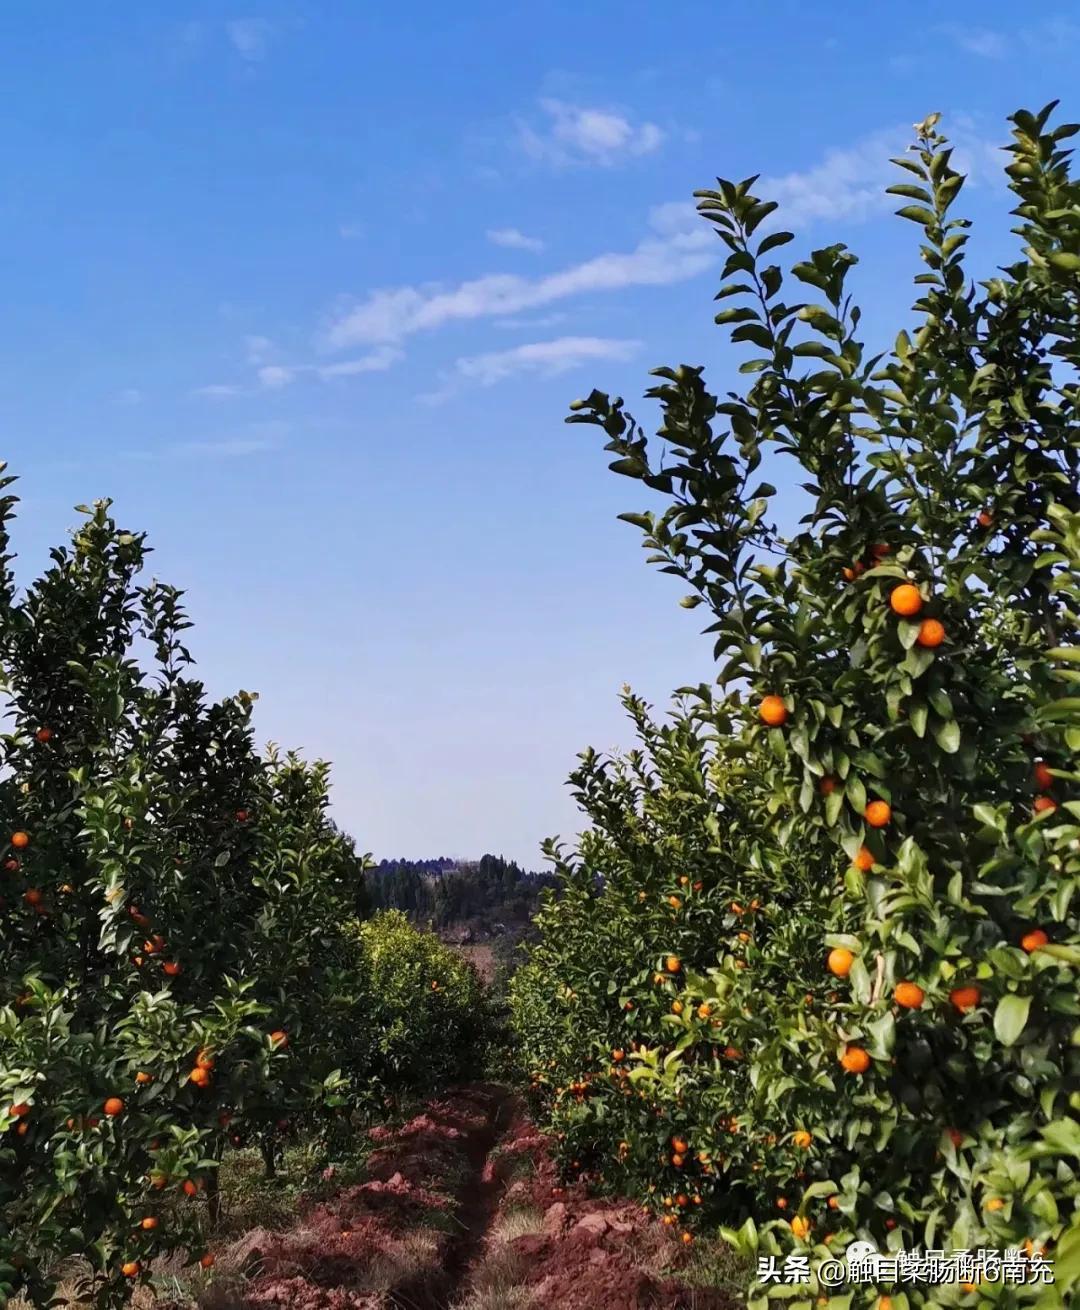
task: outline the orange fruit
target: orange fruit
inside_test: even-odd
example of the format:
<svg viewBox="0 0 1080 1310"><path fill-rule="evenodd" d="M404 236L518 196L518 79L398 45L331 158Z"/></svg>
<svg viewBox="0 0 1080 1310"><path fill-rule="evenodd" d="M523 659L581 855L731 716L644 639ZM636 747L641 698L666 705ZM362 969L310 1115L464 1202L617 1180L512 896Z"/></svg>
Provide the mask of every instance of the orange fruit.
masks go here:
<svg viewBox="0 0 1080 1310"><path fill-rule="evenodd" d="M135 1082L139 1085L147 1085L153 1082L153 1075L146 1071L138 1071L135 1076Z"/></svg>
<svg viewBox="0 0 1080 1310"><path fill-rule="evenodd" d="M921 1007L925 999L925 994L922 988L910 981L902 981L894 988L894 999L899 1006L906 1009L917 1009Z"/></svg>
<svg viewBox="0 0 1080 1310"><path fill-rule="evenodd" d="M141 1271L141 1264L137 1261L127 1261L122 1265L121 1270L122 1274L126 1277L132 1278L137 1276Z"/></svg>
<svg viewBox="0 0 1080 1310"><path fill-rule="evenodd" d="M189 1197L193 1197L198 1193L199 1187L195 1181L188 1179L183 1182L182 1187L182 1191Z"/></svg>
<svg viewBox="0 0 1080 1310"><path fill-rule="evenodd" d="M209 1070L199 1067L192 1069L189 1075L189 1081L198 1087L203 1088L209 1086L212 1080L212 1075Z"/></svg>
<svg viewBox="0 0 1080 1310"><path fill-rule="evenodd" d="M1036 814L1052 811L1057 808L1057 803L1050 795L1041 795L1035 798L1033 807Z"/></svg>
<svg viewBox="0 0 1080 1310"><path fill-rule="evenodd" d="M139 1226L144 1230L151 1231L157 1228L159 1224L158 1218L154 1216L147 1216L142 1219Z"/></svg>
<svg viewBox="0 0 1080 1310"><path fill-rule="evenodd" d="M698 1017L704 1020L709 1018L712 1012L710 1006L706 1003L702 1003L697 1010Z"/></svg>
<svg viewBox="0 0 1080 1310"><path fill-rule="evenodd" d="M1033 774L1035 785L1041 791L1045 792L1050 790L1054 784L1054 778L1045 762L1040 760L1035 763Z"/></svg>
<svg viewBox="0 0 1080 1310"><path fill-rule="evenodd" d="M10 1111L11 1116L18 1118L23 1117L29 1113L31 1108L29 1104L25 1103L16 1103L11 1106Z"/></svg>
<svg viewBox="0 0 1080 1310"><path fill-rule="evenodd" d="M984 509L978 513L977 518L978 525L984 528L989 528L993 523L993 516L989 511Z"/></svg>
<svg viewBox="0 0 1080 1310"><path fill-rule="evenodd" d="M787 1198L783 1197L779 1197L776 1202L777 1208L782 1210L787 1208L788 1204Z"/></svg>
<svg viewBox="0 0 1080 1310"><path fill-rule="evenodd" d="M249 818L250 814L248 810L242 808L235 811L235 817L237 822L242 823L246 822Z"/></svg>
<svg viewBox="0 0 1080 1310"><path fill-rule="evenodd" d="M827 796L831 795L835 790L838 784L838 779L831 775L827 775L819 782L819 790L822 795Z"/></svg>
<svg viewBox="0 0 1080 1310"><path fill-rule="evenodd" d="M870 1066L870 1058L868 1054L863 1048L855 1046L848 1046L840 1058L840 1062L845 1071L854 1074L863 1074Z"/></svg>
<svg viewBox="0 0 1080 1310"><path fill-rule="evenodd" d="M875 859L869 848L864 845L860 847L853 860L854 867L861 872L868 872L872 869Z"/></svg>
<svg viewBox="0 0 1080 1310"><path fill-rule="evenodd" d="M26 903L32 906L40 905L44 899L41 891L35 888L30 888L24 894L24 899Z"/></svg>
<svg viewBox="0 0 1080 1310"><path fill-rule="evenodd" d="M807 1130L799 1130L793 1134L792 1140L794 1145L800 1148L809 1148L812 1142L812 1136Z"/></svg>
<svg viewBox="0 0 1080 1310"><path fill-rule="evenodd" d="M889 602L892 609L896 614L905 617L912 617L920 611L924 602L918 587L909 583L898 585L890 594Z"/></svg>
<svg viewBox="0 0 1080 1310"><path fill-rule="evenodd" d="M890 822L892 813L890 805L886 801L878 799L868 803L864 812L864 817L866 821L872 828L879 829L884 827Z"/></svg>
<svg viewBox="0 0 1080 1310"><path fill-rule="evenodd" d="M782 725L786 722L789 713L782 698L776 695L767 695L761 702L759 708L760 717L768 726L777 727Z"/></svg>
<svg viewBox="0 0 1080 1310"><path fill-rule="evenodd" d="M166 961L163 965L163 971L165 975L172 977L178 976L182 971L182 967L178 962L172 961Z"/></svg>
<svg viewBox="0 0 1080 1310"><path fill-rule="evenodd" d="M681 1153L673 1153L671 1160L672 1165L677 1168L682 1168L685 1162L685 1156Z"/></svg>
<svg viewBox="0 0 1080 1310"><path fill-rule="evenodd" d="M107 1117L115 1117L123 1113L125 1106L124 1101L118 1097L110 1097L103 1103L103 1111Z"/></svg>
<svg viewBox="0 0 1080 1310"><path fill-rule="evenodd" d="M625 1052L621 1049L616 1049L612 1051L612 1058L615 1063L621 1063L625 1057Z"/></svg>
<svg viewBox="0 0 1080 1310"><path fill-rule="evenodd" d="M1041 929L1035 929L1025 934L1021 940L1021 945L1024 951L1030 954L1035 952L1049 943L1048 935Z"/></svg>
<svg viewBox="0 0 1080 1310"><path fill-rule="evenodd" d="M288 1046L288 1037L285 1031L281 1030L276 1030L270 1033L270 1041L275 1047L284 1048Z"/></svg>
<svg viewBox="0 0 1080 1310"><path fill-rule="evenodd" d="M215 1264L215 1257L212 1253L208 1252L200 1256L199 1264L204 1269L209 1269Z"/></svg>
<svg viewBox="0 0 1080 1310"><path fill-rule="evenodd" d="M827 958L827 967L835 976L847 978L855 958L851 951L845 948L840 947L832 949Z"/></svg>
<svg viewBox="0 0 1080 1310"><path fill-rule="evenodd" d="M676 1153L685 1154L689 1149L688 1143L685 1139L674 1135L671 1139L671 1144L672 1148Z"/></svg>
<svg viewBox="0 0 1080 1310"><path fill-rule="evenodd" d="M996 1197L990 1197L985 1204L985 1209L991 1212L997 1212L1004 1208L1005 1202L1002 1198Z"/></svg>
<svg viewBox="0 0 1080 1310"><path fill-rule="evenodd" d="M665 960L665 967L669 973L678 973L681 969L681 962L677 956L669 955Z"/></svg>
<svg viewBox="0 0 1080 1310"><path fill-rule="evenodd" d="M693 1243L693 1236L688 1232L683 1232L681 1239L682 1243L687 1246Z"/></svg>
<svg viewBox="0 0 1080 1310"><path fill-rule="evenodd" d="M886 543L879 543L871 546L871 554L875 559L879 559L890 554L892 549L890 545Z"/></svg>
<svg viewBox="0 0 1080 1310"><path fill-rule="evenodd" d="M921 623L916 640L917 644L925 648L935 648L941 645L946 635L944 627L937 619L928 618Z"/></svg>
<svg viewBox="0 0 1080 1310"><path fill-rule="evenodd" d="M10 843L16 849L25 849L30 843L30 839L29 834L24 831L17 831L11 835Z"/></svg>
<svg viewBox="0 0 1080 1310"><path fill-rule="evenodd" d="M837 1195L833 1195L828 1198L827 1203L829 1208L835 1210L839 1208L839 1199Z"/></svg>
<svg viewBox="0 0 1080 1310"><path fill-rule="evenodd" d="M742 1054L739 1049L731 1045L730 1045L725 1048L724 1055L729 1059L734 1060L738 1060L742 1058Z"/></svg>
<svg viewBox="0 0 1080 1310"><path fill-rule="evenodd" d="M962 1012L973 1009L978 1005L981 997L981 991L978 986L971 984L952 989L949 994L950 1001L955 1008Z"/></svg>
<svg viewBox="0 0 1080 1310"><path fill-rule="evenodd" d="M682 902L679 897L673 895L668 898L668 903L673 909L677 910L681 908Z"/></svg>
<svg viewBox="0 0 1080 1310"><path fill-rule="evenodd" d="M793 1233L797 1238L804 1239L808 1236L811 1226L810 1221L802 1215L796 1215L791 1222L791 1229Z"/></svg>
<svg viewBox="0 0 1080 1310"><path fill-rule="evenodd" d="M53 735L53 730L46 726L42 726L35 733L36 740L40 743L46 743L52 739Z"/></svg>
<svg viewBox="0 0 1080 1310"><path fill-rule="evenodd" d="M212 1070L215 1065L215 1059L213 1055L210 1051L203 1049L198 1052L195 1062L196 1067L208 1070Z"/></svg>
<svg viewBox="0 0 1080 1310"><path fill-rule="evenodd" d="M681 1015L684 1007L681 1001L676 1000L672 1004L672 1011L677 1015Z"/></svg>

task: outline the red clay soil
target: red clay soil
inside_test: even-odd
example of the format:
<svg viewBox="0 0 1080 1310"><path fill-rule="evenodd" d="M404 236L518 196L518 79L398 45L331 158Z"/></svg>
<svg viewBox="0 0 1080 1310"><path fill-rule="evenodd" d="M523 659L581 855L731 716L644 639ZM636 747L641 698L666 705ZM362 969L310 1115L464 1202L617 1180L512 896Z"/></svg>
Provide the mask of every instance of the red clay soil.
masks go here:
<svg viewBox="0 0 1080 1310"><path fill-rule="evenodd" d="M215 1281L199 1300L205 1310L254 1310L269 1307L305 1310L445 1310L467 1299L473 1276L484 1264L490 1230L502 1211L524 1205L543 1213L543 1231L507 1243L538 1310L733 1310L734 1303L719 1291L684 1286L649 1270L676 1268L686 1257L667 1232L635 1206L591 1198L581 1184L561 1188L547 1140L529 1121L519 1100L504 1087L477 1085L457 1089L429 1103L424 1113L397 1130L376 1129L367 1183L348 1188L298 1216L295 1226L284 1232L252 1231L219 1256Z"/></svg>

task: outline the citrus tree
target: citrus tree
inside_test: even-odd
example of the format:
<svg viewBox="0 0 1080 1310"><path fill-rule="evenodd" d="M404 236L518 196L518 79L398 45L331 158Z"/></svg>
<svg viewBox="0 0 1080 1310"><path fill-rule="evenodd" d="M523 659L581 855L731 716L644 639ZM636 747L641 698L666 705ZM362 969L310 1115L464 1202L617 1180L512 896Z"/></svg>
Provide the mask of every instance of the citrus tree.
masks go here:
<svg viewBox="0 0 1080 1310"><path fill-rule="evenodd" d="M326 818L326 767L254 750L247 692L212 705L191 674L182 634L189 625L175 589L137 581L147 550L143 536L118 529L105 501L87 509L70 547L53 551L51 568L21 596L11 573L7 529L16 504L6 477L1 488L0 658L10 725L1 740L0 829L6 849L0 860L0 1294L19 1288L43 1304L58 1260L77 1254L90 1262L90 1290L101 1305L122 1301L160 1253L180 1247L210 1266L197 1196L212 1181L226 1139L258 1135L271 1165L276 1137L296 1118L337 1110L349 1085L339 1066L349 1052L347 1026L333 997L343 963L354 954L339 927L354 910L364 863Z"/></svg>
<svg viewBox="0 0 1080 1310"><path fill-rule="evenodd" d="M1077 902L1077 681L1077 520L1080 196L1063 144L1078 128L1051 125L1053 107L1015 114L1008 167L1021 247L1014 263L980 284L964 272L969 223L953 214L963 181L932 115L899 165L900 216L921 231L916 320L885 354L867 354L848 282L856 259L842 244L822 248L785 271L766 257L792 241L750 179L699 193L699 208L728 249L718 321L755 354L740 367L751 387L715 396L696 367L657 369L661 454L618 400L595 391L570 418L604 428L617 470L667 500L662 511L630 514L655 562L689 586L684 605L709 609L721 688L693 691L671 728L642 730L643 751L623 763L585 759L578 786L594 829L563 869L564 894L544 911L545 938L517 984L516 1010L525 1048L538 1043L531 1074L578 1160L590 1149L608 1178L652 1197L674 1227L701 1206L746 1253L838 1255L856 1235L884 1247L1047 1249L1056 1261L1057 1283L825 1288L754 1285L753 1306L778 1296L800 1306L1014 1304L1066 1305L1080 1274L1080 1007ZM793 531L771 522L771 464L802 469L807 513Z"/></svg>

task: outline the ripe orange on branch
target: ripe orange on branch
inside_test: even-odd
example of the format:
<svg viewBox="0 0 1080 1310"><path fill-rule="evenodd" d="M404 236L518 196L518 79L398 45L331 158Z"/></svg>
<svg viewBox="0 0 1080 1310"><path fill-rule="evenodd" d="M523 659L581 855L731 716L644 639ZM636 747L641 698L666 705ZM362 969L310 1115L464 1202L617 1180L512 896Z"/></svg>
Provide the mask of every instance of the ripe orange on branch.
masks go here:
<svg viewBox="0 0 1080 1310"><path fill-rule="evenodd" d="M898 585L890 594L889 602L892 609L897 615L904 617L912 617L921 610L924 602L918 587L909 583Z"/></svg>
<svg viewBox="0 0 1080 1310"><path fill-rule="evenodd" d="M1026 953L1031 954L1037 951L1049 943L1049 938L1046 932L1041 929L1035 929L1025 934L1021 940L1021 946Z"/></svg>
<svg viewBox="0 0 1080 1310"><path fill-rule="evenodd" d="M856 1046L848 1046L840 1057L840 1062L845 1071L854 1074L861 1074L867 1071L871 1063L869 1055L864 1048Z"/></svg>
<svg viewBox="0 0 1080 1310"><path fill-rule="evenodd" d="M854 962L854 954L846 948L838 947L831 950L827 958L827 966L830 972L839 977L847 977Z"/></svg>
<svg viewBox="0 0 1080 1310"><path fill-rule="evenodd" d="M921 987L911 981L902 981L895 986L894 993L894 999L899 1006L906 1009L918 1009L924 1004L925 994Z"/></svg>
<svg viewBox="0 0 1080 1310"><path fill-rule="evenodd" d="M782 698L777 695L767 695L761 702L759 708L759 715L763 722L770 726L777 727L786 722L789 712Z"/></svg>
<svg viewBox="0 0 1080 1310"><path fill-rule="evenodd" d="M887 826L892 816L891 806L886 801L878 799L868 803L864 812L864 818L871 827L877 829Z"/></svg>
<svg viewBox="0 0 1080 1310"><path fill-rule="evenodd" d="M916 640L918 645L930 649L939 647L945 639L945 628L939 620L932 618L928 618L921 623Z"/></svg>
<svg viewBox="0 0 1080 1310"><path fill-rule="evenodd" d="M28 847L30 843L30 838L28 833L20 830L13 833L10 839L11 846L17 849L24 849Z"/></svg>
<svg viewBox="0 0 1080 1310"><path fill-rule="evenodd" d="M979 1004L981 997L981 990L977 985L971 984L952 989L949 994L950 1001L957 1010L964 1012L973 1009Z"/></svg>

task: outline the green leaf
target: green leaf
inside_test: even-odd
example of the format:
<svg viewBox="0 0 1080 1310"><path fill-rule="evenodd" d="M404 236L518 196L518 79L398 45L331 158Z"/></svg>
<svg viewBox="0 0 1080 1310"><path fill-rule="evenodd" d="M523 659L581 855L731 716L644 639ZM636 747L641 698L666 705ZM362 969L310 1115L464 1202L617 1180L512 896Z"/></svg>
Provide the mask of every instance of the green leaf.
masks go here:
<svg viewBox="0 0 1080 1310"><path fill-rule="evenodd" d="M918 223L924 226L935 226L938 222L937 216L930 210L920 205L908 205L896 211L896 215Z"/></svg>
<svg viewBox="0 0 1080 1310"><path fill-rule="evenodd" d="M1080 272L1080 254L1065 252L1054 252L1047 256L1048 262L1054 266L1068 272Z"/></svg>
<svg viewBox="0 0 1080 1310"><path fill-rule="evenodd" d="M1031 1004L1031 997L1008 993L999 1000L994 1017L994 1029L996 1037L1005 1047L1014 1045L1022 1033L1027 1022Z"/></svg>
<svg viewBox="0 0 1080 1310"><path fill-rule="evenodd" d="M794 234L786 231L779 231L768 235L762 241L758 248L758 255L759 257L771 250L788 243L794 239Z"/></svg>
<svg viewBox="0 0 1080 1310"><path fill-rule="evenodd" d="M941 749L948 754L954 754L959 750L961 742L961 734L959 724L954 720L949 720L938 725L934 730L934 738Z"/></svg>

